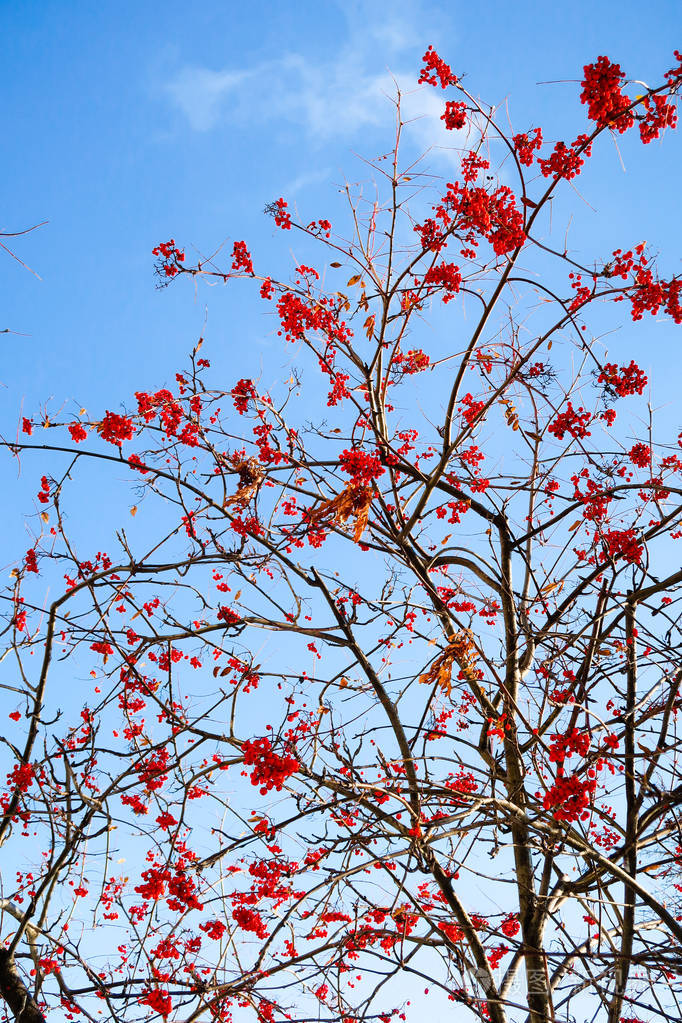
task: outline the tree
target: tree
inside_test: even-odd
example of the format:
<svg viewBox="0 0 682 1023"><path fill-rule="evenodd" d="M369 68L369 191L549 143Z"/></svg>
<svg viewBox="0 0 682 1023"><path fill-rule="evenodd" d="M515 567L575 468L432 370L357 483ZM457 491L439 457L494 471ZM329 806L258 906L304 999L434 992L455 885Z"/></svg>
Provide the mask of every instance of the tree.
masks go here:
<svg viewBox="0 0 682 1023"><path fill-rule="evenodd" d="M446 91L443 119L463 153L455 182L441 183L400 161L404 127L398 93L395 149L374 166L382 190L376 202L348 187L350 237L323 219L299 222L283 197L266 210L280 230L297 234L313 265L297 264L291 282L260 273L244 241L235 241L230 266L188 261L174 239L154 250L162 282L254 282L277 323L289 381L268 391L254 378L214 384L199 341L172 388L138 392L125 410L29 417L5 448L27 473L42 472L30 544L6 592L4 691L12 724L2 798L3 934L0 985L10 1015L24 1023L61 1008L67 1019L406 1020L409 991L427 989L436 1006L494 1021L677 1019L682 945L680 804L680 582L676 542L682 535L682 434L664 441L646 407L647 376L638 364L611 356L589 330L594 318L662 314L682 323L681 278L660 275L646 246L627 239L589 264L549 238L549 210L603 140L637 130L645 145L675 124L682 56L659 84L630 97L621 68L604 57L585 67L581 96L590 124L573 142L546 146L539 126L511 136L429 47L419 81ZM101 494L113 494L115 529L107 535Z"/></svg>

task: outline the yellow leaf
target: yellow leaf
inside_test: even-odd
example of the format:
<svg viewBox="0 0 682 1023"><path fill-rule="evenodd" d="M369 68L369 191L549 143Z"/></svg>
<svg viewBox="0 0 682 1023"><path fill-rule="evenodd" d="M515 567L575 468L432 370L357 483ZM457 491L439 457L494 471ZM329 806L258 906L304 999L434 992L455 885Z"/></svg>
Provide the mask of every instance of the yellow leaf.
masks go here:
<svg viewBox="0 0 682 1023"><path fill-rule="evenodd" d="M347 286L353 286L359 283L361 279L361 275L357 274L352 276L347 282Z"/></svg>
<svg viewBox="0 0 682 1023"><path fill-rule="evenodd" d="M41 519L46 524L49 520L49 515L47 512L43 511L40 515Z"/></svg>

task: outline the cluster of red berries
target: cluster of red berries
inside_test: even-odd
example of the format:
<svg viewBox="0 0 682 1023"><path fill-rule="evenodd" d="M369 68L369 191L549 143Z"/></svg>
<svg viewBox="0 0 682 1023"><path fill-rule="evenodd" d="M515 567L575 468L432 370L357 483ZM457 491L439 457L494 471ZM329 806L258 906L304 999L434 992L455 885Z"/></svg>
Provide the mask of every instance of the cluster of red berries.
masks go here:
<svg viewBox="0 0 682 1023"><path fill-rule="evenodd" d="M566 411L558 414L553 422L549 424L548 431L556 436L557 440L562 440L567 432L574 438L583 438L591 435L587 427L591 420L591 414L585 411L581 405L576 411L569 400Z"/></svg>
<svg viewBox="0 0 682 1023"><path fill-rule="evenodd" d="M288 204L281 196L274 204L273 210L276 227L277 226L284 230L288 230L291 229L291 219L290 214L286 211Z"/></svg>
<svg viewBox="0 0 682 1023"><path fill-rule="evenodd" d="M281 791L286 780L299 769L299 764L295 757L288 754L281 756L274 752L270 740L266 737L243 741L242 748L245 765L254 767L250 777L251 784L261 786L260 792L263 796L273 789Z"/></svg>
<svg viewBox="0 0 682 1023"><path fill-rule="evenodd" d="M232 269L237 270L242 270L248 274L253 275L254 271L253 266L252 259L244 241L236 241L233 246L232 261Z"/></svg>
<svg viewBox="0 0 682 1023"><path fill-rule="evenodd" d="M462 275L459 267L452 263L442 263L429 268L424 278L425 284L441 287L445 293L443 300L444 304L450 301L459 292L462 282Z"/></svg>
<svg viewBox="0 0 682 1023"><path fill-rule="evenodd" d="M572 822L580 819L585 820L588 816L587 808L596 788L596 782L594 778L581 779L576 775L558 777L556 782L545 794L543 798L543 807L547 810L553 810L553 816L558 821Z"/></svg>
<svg viewBox="0 0 682 1023"><path fill-rule="evenodd" d="M393 364L399 368L399 372L403 375L409 375L426 370L430 365L430 359L428 355L421 350L411 350L406 353L398 352L394 357Z"/></svg>
<svg viewBox="0 0 682 1023"><path fill-rule="evenodd" d="M232 910L232 915L241 930L254 933L261 939L268 937L267 927L259 914L255 911L251 910L244 906L237 906Z"/></svg>
<svg viewBox="0 0 682 1023"><path fill-rule="evenodd" d="M595 541L602 540L605 550L604 557L608 556L614 559L622 558L629 564L640 564L644 549L643 545L639 540L633 528L622 530L609 530L605 532L596 532Z"/></svg>
<svg viewBox="0 0 682 1023"><path fill-rule="evenodd" d="M531 166L533 162L535 150L539 150L542 146L543 138L541 128L536 128L530 134L526 133L514 135L512 140L520 163L525 166Z"/></svg>
<svg viewBox="0 0 682 1023"><path fill-rule="evenodd" d="M168 278L172 278L179 273L182 268L180 265L185 261L185 253L177 248L173 238L169 242L161 243L152 250L153 254L158 257L158 262L156 266L157 272L161 276Z"/></svg>
<svg viewBox="0 0 682 1023"><path fill-rule="evenodd" d="M430 45L423 57L424 67L421 69L418 84L427 83L437 88L438 82L444 90L447 87L456 85L458 80L456 75L454 75L450 67L438 54Z"/></svg>
<svg viewBox="0 0 682 1023"><path fill-rule="evenodd" d="M637 443L629 450L629 457L633 464L640 468L646 468L650 466L652 457L651 452L651 448L646 443Z"/></svg>
<svg viewBox="0 0 682 1023"><path fill-rule="evenodd" d="M351 449L342 451L339 460L341 469L352 477L353 483L367 485L385 472L378 455L362 451L358 449Z"/></svg>
<svg viewBox="0 0 682 1023"><path fill-rule="evenodd" d="M588 136L581 134L568 147L564 141L557 142L551 154L546 159L538 159L541 172L544 177L552 177L556 181L560 179L570 180L579 174L584 163L583 157L589 157L591 153L591 145L587 144Z"/></svg>
<svg viewBox="0 0 682 1023"><path fill-rule="evenodd" d="M148 1006L165 1019L169 1016L172 1010L172 1001L167 991L159 988L155 988L146 992L140 1000L140 1004Z"/></svg>
<svg viewBox="0 0 682 1023"><path fill-rule="evenodd" d="M466 123L467 108L465 102L451 101L447 101L445 110L440 119L444 121L446 129L451 130L458 130L463 128Z"/></svg>
<svg viewBox="0 0 682 1023"><path fill-rule="evenodd" d="M123 441L131 439L134 435L134 425L132 419L126 416L107 411L103 419L98 427L98 431L102 439L118 446L121 447Z"/></svg>
<svg viewBox="0 0 682 1023"><path fill-rule="evenodd" d="M595 63L584 66L584 78L582 83L581 102L588 105L588 117L601 127L608 126L615 129L620 133L627 131L634 124L634 116L629 108L631 104L629 98L622 93L621 86L626 78L618 63L612 63L607 56L599 56Z"/></svg>
<svg viewBox="0 0 682 1023"><path fill-rule="evenodd" d="M619 367L615 364L609 363L605 364L598 377L598 382L604 384L609 392L620 397L636 394L642 394L648 382L648 378L632 359L629 365Z"/></svg>
<svg viewBox="0 0 682 1023"><path fill-rule="evenodd" d="M41 476L41 488L37 495L37 499L40 503L45 504L49 503L50 493L50 485L46 476Z"/></svg>
<svg viewBox="0 0 682 1023"><path fill-rule="evenodd" d="M235 408L240 415L247 412L249 401L255 399L256 395L255 387L252 380L244 378L239 380L236 385L232 388L231 393L234 400L234 404Z"/></svg>

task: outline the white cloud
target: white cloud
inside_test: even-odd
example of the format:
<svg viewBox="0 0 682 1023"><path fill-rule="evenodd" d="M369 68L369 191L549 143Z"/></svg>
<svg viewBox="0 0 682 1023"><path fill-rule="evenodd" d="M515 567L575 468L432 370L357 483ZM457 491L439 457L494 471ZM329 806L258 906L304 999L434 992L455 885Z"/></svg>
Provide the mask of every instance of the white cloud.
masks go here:
<svg viewBox="0 0 682 1023"><path fill-rule="evenodd" d="M216 70L192 66L184 66L166 86L172 102L184 114L193 130L208 131L224 120L288 121L302 125L312 137L323 140L332 135L346 135L381 120L384 97L392 88L390 74L368 74L356 63L346 59L314 65L300 54L290 54L282 58L262 63L249 69Z"/></svg>
<svg viewBox="0 0 682 1023"><path fill-rule="evenodd" d="M293 197L314 185L328 180L331 170L328 166L316 171L306 172L297 176L291 181L285 184L284 189L285 194Z"/></svg>
<svg viewBox="0 0 682 1023"><path fill-rule="evenodd" d="M169 97L195 131L208 131L223 122L289 123L305 133L310 144L323 144L329 140L356 136L365 129L391 124L392 111L389 100L396 96L396 82L402 88L405 119L419 118L408 129L417 144L426 149L432 146L448 147L459 141L445 130L440 120L444 102L441 93L428 88L415 89L421 52L415 59L415 40L426 47L441 16L416 2L394 4L391 10L373 0L346 0L343 9L348 29L331 57L315 59L309 54L292 52L247 68L212 69L194 66L183 66L166 85Z"/></svg>
<svg viewBox="0 0 682 1023"><path fill-rule="evenodd" d="M184 67L177 74L174 79L167 84L167 89L173 101L187 118L192 128L198 131L208 130L216 124L223 112L225 101L231 92L236 92L254 75L254 71L215 71L199 67Z"/></svg>

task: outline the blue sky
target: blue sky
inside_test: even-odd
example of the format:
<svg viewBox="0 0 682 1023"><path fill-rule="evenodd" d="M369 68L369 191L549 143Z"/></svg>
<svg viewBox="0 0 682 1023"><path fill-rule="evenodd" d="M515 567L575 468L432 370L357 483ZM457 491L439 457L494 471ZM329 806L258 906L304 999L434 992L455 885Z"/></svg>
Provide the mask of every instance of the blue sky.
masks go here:
<svg viewBox="0 0 682 1023"><path fill-rule="evenodd" d="M515 131L542 124L546 138L574 137L587 123L578 99L582 65L603 53L620 62L629 76L653 82L672 64L672 49L682 44L680 0L575 2L486 2L335 0L181 2L6 0L0 7L0 31L5 42L1 75L5 135L1 229L13 231L47 219L48 224L16 242L15 250L40 276L40 280L6 256L0 260L3 302L0 326L17 333L0 334L0 429L12 434L21 412L36 417L44 400L87 407L93 418L130 400L134 391L167 385L201 334L218 383L229 389L240 376L289 375L273 322L243 288L202 288L195 294L189 281L156 291L151 249L172 236L193 256L245 238L260 270L288 272L292 241L263 216L263 206L283 194L307 220L328 216L336 224L341 218L340 184L372 175L357 157L379 154L391 138L393 77L408 91L415 87L423 51L433 43L476 95L508 106ZM679 134L643 151L639 145L605 146L586 172L575 207L583 252L603 255L646 238L661 253L664 276L679 272L680 208L660 200L675 195L682 138ZM648 320L636 330L625 328L622 344L642 347L657 364L655 402L671 403L679 396L679 329ZM448 142L438 120L442 96L423 88L406 97L410 115L425 114L410 130L413 153ZM434 172L452 174L453 154L435 147L427 160ZM43 466L28 460L26 508ZM24 547L9 530L5 537L12 560Z"/></svg>
<svg viewBox="0 0 682 1023"><path fill-rule="evenodd" d="M288 249L261 210L280 194L298 203L304 217L332 216L339 206L338 185L368 173L353 154L374 157L391 135L390 74L411 89L426 45L433 42L475 93L497 103L509 98L515 130L541 123L550 139L582 130L585 119L577 97L581 66L603 52L620 61L630 76L653 80L668 66L682 20L677 1L657 0L644 15L636 2L504 3L467 4L432 0L386 4L368 0L231 3L29 2L1 4L0 29L6 44L2 70L5 123L4 198L0 227L14 231L47 218L49 224L17 242L16 252L40 274L40 281L7 258L2 261L3 324L20 333L2 335L2 426L12 429L22 401L32 414L49 395L100 410L115 407L134 390L170 381L197 337L205 332L208 352L227 383L246 372L254 376L272 344L273 324L233 289L203 289L195 296L189 284L157 292L152 275L152 246L170 236L207 254L223 242L246 238L261 267L286 266ZM626 209L633 234L625 243L638 242L638 220L658 233L652 240L672 259L681 216L658 203L658 179L672 195L680 147L666 139L649 158L654 189L643 189L634 154L624 174L615 149L591 171L596 187L612 178L590 230L598 242L613 213ZM412 128L414 150L444 141L435 112L435 91L423 88L407 99L409 112L430 114ZM434 171L449 172L451 156L435 151L430 158ZM539 86L535 83L559 79L571 83Z"/></svg>
<svg viewBox="0 0 682 1023"><path fill-rule="evenodd" d="M286 279L302 252L292 234L277 230L262 208L283 194L305 221L327 216L342 234L347 211L340 189L346 181L372 181L373 170L361 160L386 151L393 138L394 112L389 98L400 84L409 118L408 153L427 155L424 167L451 179L458 161L440 121L442 91L416 85L423 52L433 43L476 96L500 105L516 132L541 124L547 141L574 137L588 125L579 96L582 65L603 53L622 64L629 77L657 83L682 38L679 0L656 0L644 18L633 0L565 5L494 0L478 6L441 0L346 0L197 4L30 0L0 4L0 30L8 44L1 71L5 121L4 187L0 229L17 230L47 219L47 224L14 244L40 280L6 255L0 261L3 300L0 333L0 432L12 437L22 414L40 420L41 408L86 410L92 419L133 403L133 392L171 385L200 335L212 364L211 385L230 389L241 376L255 377L267 391L288 378L295 353L277 337L277 319L245 281L195 290L188 279L157 291L151 249L173 236L192 258L245 238L259 271ZM552 209L553 239L568 235L578 257L591 261L646 239L661 253L661 273L667 277L680 271L681 207L672 203L680 170L680 131L644 148L631 136L601 145L578 181ZM651 398L666 440L679 431L679 330L663 317L636 325L610 312L604 326L624 325L608 342L625 360L636 356L652 380ZM14 463L2 462L0 486L16 487L16 507L29 511L44 462L29 455L18 482ZM6 536L8 561L26 546L21 515L16 515ZM99 545L102 522L94 515L91 525ZM430 329L451 329L440 314ZM118 479L103 499L111 505ZM307 263L323 254L305 252Z"/></svg>

